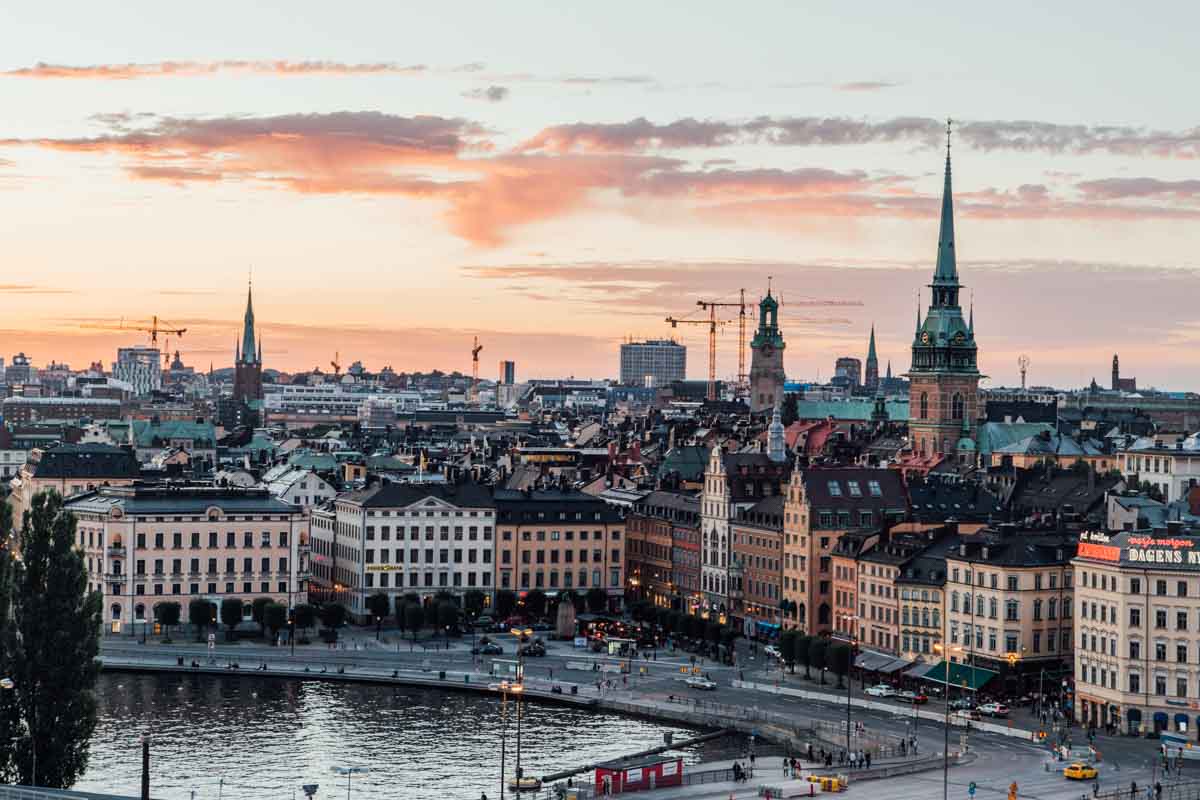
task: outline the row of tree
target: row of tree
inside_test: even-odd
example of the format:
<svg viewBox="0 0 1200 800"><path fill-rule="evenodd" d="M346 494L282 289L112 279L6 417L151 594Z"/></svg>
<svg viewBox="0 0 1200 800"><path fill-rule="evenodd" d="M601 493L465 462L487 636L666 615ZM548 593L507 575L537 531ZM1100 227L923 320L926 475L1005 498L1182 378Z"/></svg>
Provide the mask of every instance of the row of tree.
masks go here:
<svg viewBox="0 0 1200 800"><path fill-rule="evenodd" d="M738 635L735 628L722 625L714 619L706 619L674 609L660 607L643 600L630 605L630 615L636 621L656 625L666 634L681 636L697 640L704 640L717 644L730 645Z"/></svg>
<svg viewBox="0 0 1200 800"><path fill-rule="evenodd" d="M824 685L824 672L828 670L837 676L839 689L842 685L842 679L849 675L852 657L852 648L848 643L829 639L825 637L802 634L794 629L782 632L779 643L780 656L794 674L797 664L805 668L805 678L811 680L811 669L818 672L820 682Z"/></svg>

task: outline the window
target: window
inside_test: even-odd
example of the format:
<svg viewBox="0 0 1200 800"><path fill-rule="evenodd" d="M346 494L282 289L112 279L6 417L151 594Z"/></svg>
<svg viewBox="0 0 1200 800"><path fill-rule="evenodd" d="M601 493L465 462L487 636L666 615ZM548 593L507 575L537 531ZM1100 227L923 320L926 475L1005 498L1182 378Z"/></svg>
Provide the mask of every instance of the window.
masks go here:
<svg viewBox="0 0 1200 800"><path fill-rule="evenodd" d="M1015 576L1008 576L1007 581L1007 591L1018 591L1018 578Z"/></svg>
<svg viewBox="0 0 1200 800"><path fill-rule="evenodd" d="M952 418L956 420L962 419L964 414L964 406L963 397L960 393L955 393L952 398Z"/></svg>
<svg viewBox="0 0 1200 800"><path fill-rule="evenodd" d="M839 482L834 480L831 480L827 482L828 493L833 497L838 497L843 496Z"/></svg>
<svg viewBox="0 0 1200 800"><path fill-rule="evenodd" d="M1166 696L1167 679L1165 675L1157 675L1155 678L1155 694L1159 696Z"/></svg>
<svg viewBox="0 0 1200 800"><path fill-rule="evenodd" d="M920 396L919 403L919 419L928 419L928 394L923 392Z"/></svg>
<svg viewBox="0 0 1200 800"><path fill-rule="evenodd" d="M868 490L871 496L878 497L882 496L881 486L877 480L870 480L868 483Z"/></svg>
<svg viewBox="0 0 1200 800"><path fill-rule="evenodd" d="M1129 675L1129 692L1135 694L1140 694L1140 674L1132 672Z"/></svg>
<svg viewBox="0 0 1200 800"><path fill-rule="evenodd" d="M1133 578L1130 582L1130 593L1137 595L1141 593L1141 581L1137 578Z"/></svg>
<svg viewBox="0 0 1200 800"><path fill-rule="evenodd" d="M1141 609L1137 608L1130 608L1130 621L1129 623L1131 627L1141 627ZM1051 600L1051 609L1053 609L1054 600ZM1053 610L1052 612L1051 619L1053 619Z"/></svg>
<svg viewBox="0 0 1200 800"><path fill-rule="evenodd" d="M1167 628L1167 612L1164 610L1155 610L1155 627L1158 629L1163 629Z"/></svg>
<svg viewBox="0 0 1200 800"><path fill-rule="evenodd" d="M1177 644L1176 647L1177 663L1187 663L1187 644Z"/></svg>
<svg viewBox="0 0 1200 800"><path fill-rule="evenodd" d="M1177 586L1177 595L1180 597L1188 597L1187 582L1185 581L1178 581Z"/></svg>
<svg viewBox="0 0 1200 800"><path fill-rule="evenodd" d="M1008 600L1006 603L1006 612L1005 619L1009 621L1014 621L1018 620L1019 606L1017 600Z"/></svg>
<svg viewBox="0 0 1200 800"><path fill-rule="evenodd" d="M1188 626L1187 623L1188 614L1184 611L1179 611L1177 614L1177 620L1176 629L1179 631L1186 631Z"/></svg>
<svg viewBox="0 0 1200 800"><path fill-rule="evenodd" d="M858 481L848 481L847 486L850 497L862 497L861 487Z"/></svg>
<svg viewBox="0 0 1200 800"><path fill-rule="evenodd" d="M1166 661L1167 648L1165 643L1158 642L1160 643L1155 643L1155 661Z"/></svg>
<svg viewBox="0 0 1200 800"><path fill-rule="evenodd" d="M1165 596L1167 593L1167 580L1156 580L1156 595L1161 596Z"/></svg>
<svg viewBox="0 0 1200 800"><path fill-rule="evenodd" d="M1035 599L1033 605L1033 621L1041 621L1042 617L1042 613L1043 601L1040 599Z"/></svg>

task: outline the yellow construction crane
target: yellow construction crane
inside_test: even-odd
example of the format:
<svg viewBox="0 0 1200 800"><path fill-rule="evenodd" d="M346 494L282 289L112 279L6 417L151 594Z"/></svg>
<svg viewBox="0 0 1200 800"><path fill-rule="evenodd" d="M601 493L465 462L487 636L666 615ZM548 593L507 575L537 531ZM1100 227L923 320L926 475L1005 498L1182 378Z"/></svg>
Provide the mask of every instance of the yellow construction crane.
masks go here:
<svg viewBox="0 0 1200 800"><path fill-rule="evenodd" d="M479 376L479 354L483 348L479 343L477 335L473 340L472 355L472 365L471 402L475 404L479 402L478 388Z"/></svg>
<svg viewBox="0 0 1200 800"><path fill-rule="evenodd" d="M722 307L739 308L738 320L739 326L738 356L738 382L742 392L748 392L748 375L745 362L746 352L747 313L744 288L739 290L739 302L717 302L700 300L696 303L701 308L709 310Z"/></svg>
<svg viewBox="0 0 1200 800"><path fill-rule="evenodd" d="M148 321L136 321L132 324L128 323L122 318L118 325L104 324L85 324L80 327L91 329L129 331L130 330L149 333L151 345L157 347L159 334L164 334L164 345L162 355L165 362L169 363L170 357L169 335L180 337L187 332L186 328L178 327L156 315Z"/></svg>
<svg viewBox="0 0 1200 800"><path fill-rule="evenodd" d="M716 377L716 334L718 325L723 325L725 321L717 320L715 306L709 303L709 319L705 320L701 319L697 320L667 317L665 321L671 324L674 329L680 324L696 324L709 326L709 365L706 398L711 401L717 400Z"/></svg>

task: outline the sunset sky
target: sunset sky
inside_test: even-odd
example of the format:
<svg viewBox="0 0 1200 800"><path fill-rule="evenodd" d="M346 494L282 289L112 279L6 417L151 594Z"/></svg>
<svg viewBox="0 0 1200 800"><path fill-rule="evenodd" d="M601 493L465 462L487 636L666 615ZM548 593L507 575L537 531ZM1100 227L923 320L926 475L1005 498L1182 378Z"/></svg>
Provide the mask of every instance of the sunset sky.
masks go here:
<svg viewBox="0 0 1200 800"><path fill-rule="evenodd" d="M202 9L155 2L8 4L0 9L0 244L3 357L24 350L40 365L56 359L81 368L143 338L103 328L156 314L190 329L178 346L191 366L229 366L251 269L267 367L293 370L360 358L368 368L469 370L471 337L479 335L487 378L500 358L517 360L518 377L614 376L622 338L670 336L665 315L697 316L696 299L759 298L770 274L781 297L789 378L828 378L837 355L864 356L869 326L875 323L881 360L906 371L918 292L933 272L946 116L955 118L954 175L960 274L974 298L981 368L996 386L1017 383L1017 356L1031 356L1030 382L1072 386L1107 377L1113 351L1141 385L1196 389L1200 334L1200 126L1194 101L1200 5L1174 3L1169 14L1146 13L1122 3L1009 3L1002 9L958 3L401 3L207 3ZM689 373L701 378L706 361L703 328L691 325L674 333L689 345ZM736 329L729 325L718 344L722 378L736 369Z"/></svg>

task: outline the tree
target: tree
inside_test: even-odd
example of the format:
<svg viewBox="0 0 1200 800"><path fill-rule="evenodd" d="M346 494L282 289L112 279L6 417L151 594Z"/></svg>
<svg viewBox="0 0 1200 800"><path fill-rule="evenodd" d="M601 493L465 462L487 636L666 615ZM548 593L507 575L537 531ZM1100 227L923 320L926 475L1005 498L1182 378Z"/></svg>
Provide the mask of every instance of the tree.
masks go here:
<svg viewBox="0 0 1200 800"><path fill-rule="evenodd" d="M315 625L317 616L316 609L313 605L306 603L295 606L294 611L295 627L307 630L311 629Z"/></svg>
<svg viewBox="0 0 1200 800"><path fill-rule="evenodd" d="M213 605L210 601L202 599L194 599L189 602L188 618L195 631L197 641L201 640L203 630L213 623L215 616L215 610Z"/></svg>
<svg viewBox="0 0 1200 800"><path fill-rule="evenodd" d="M345 607L339 603L331 602L323 604L320 608L320 616L322 625L329 629L335 629L340 627L345 624L347 613Z"/></svg>
<svg viewBox="0 0 1200 800"><path fill-rule="evenodd" d="M545 615L547 600L544 590L534 589L527 593L524 601L526 609L531 616L539 619Z"/></svg>
<svg viewBox="0 0 1200 800"><path fill-rule="evenodd" d="M265 619L265 611L267 606L274 601L268 597L258 597L253 600L251 606L251 616L255 623L259 625L260 629L260 634L265 634L266 630Z"/></svg>
<svg viewBox="0 0 1200 800"><path fill-rule="evenodd" d="M811 648L813 637L808 635L802 634L797 639L795 643L795 661L805 667L805 680L811 680L810 668L812 664L811 653Z"/></svg>
<svg viewBox="0 0 1200 800"><path fill-rule="evenodd" d="M516 606L517 599L515 593L510 590L500 590L496 596L496 613L499 619L503 620L511 616Z"/></svg>
<svg viewBox="0 0 1200 800"><path fill-rule="evenodd" d="M181 615L181 606L179 602L169 601L160 604L158 607L158 620L163 626L164 631L166 635L166 641L169 641L170 635L170 629L180 623Z"/></svg>
<svg viewBox="0 0 1200 800"><path fill-rule="evenodd" d="M707 641L715 645L719 643L721 639L721 626L716 620L710 620L705 624L704 634Z"/></svg>
<svg viewBox="0 0 1200 800"><path fill-rule="evenodd" d="M477 589L471 589L466 592L464 596L464 608L470 617L473 619L479 616L483 611L485 599L483 592Z"/></svg>
<svg viewBox="0 0 1200 800"><path fill-rule="evenodd" d="M796 647L799 637L799 633L793 629L787 629L781 634L779 644L780 656L793 675L796 661Z"/></svg>
<svg viewBox="0 0 1200 800"><path fill-rule="evenodd" d="M5 596L0 613L0 670L13 681L13 689L2 692L0 732L7 736L0 760L0 781L68 789L87 768L90 742L96 726L95 684L99 675L98 651L102 615L101 594L88 591L86 566L76 546L76 518L64 509L62 497L53 491L37 493L24 517L20 538L20 561L13 558L11 509L6 501L0 502L0 540L6 545L0 556L5 563L0 570L0 590Z"/></svg>
<svg viewBox="0 0 1200 800"><path fill-rule="evenodd" d="M412 638L415 643L418 633L425 621L425 615L423 607L417 603L410 603L406 605L404 610L406 627L412 632Z"/></svg>
<svg viewBox="0 0 1200 800"><path fill-rule="evenodd" d="M460 612L456 604L452 602L443 602L437 605L437 622L439 627L448 634L450 628L456 627L458 622Z"/></svg>
<svg viewBox="0 0 1200 800"><path fill-rule="evenodd" d="M232 639L234 631L244 618L244 602L239 598L225 598L221 604L220 612L221 622L227 626L227 639Z"/></svg>
<svg viewBox="0 0 1200 800"><path fill-rule="evenodd" d="M369 611L375 617L376 623L376 638L379 639L382 619L387 616L391 605L390 599L386 593L382 592L375 592L368 597L366 604Z"/></svg>
<svg viewBox="0 0 1200 800"><path fill-rule="evenodd" d="M827 653L828 666L838 678L837 688L842 688L842 679L849 675L851 656L851 650L849 645L842 642L835 642L829 646Z"/></svg>
<svg viewBox="0 0 1200 800"><path fill-rule="evenodd" d="M267 605L264 610L264 623L266 628L270 631L272 643L276 640L279 630L287 626L287 609L284 605L272 602Z"/></svg>
<svg viewBox="0 0 1200 800"><path fill-rule="evenodd" d="M827 664L828 641L820 637L813 637L809 649L810 660L812 668L818 670L821 685L824 685L824 670Z"/></svg>
<svg viewBox="0 0 1200 800"><path fill-rule="evenodd" d="M598 587L594 587L589 589L586 595L586 601L588 610L595 614L601 614L607 611L608 603L608 597L606 592Z"/></svg>

